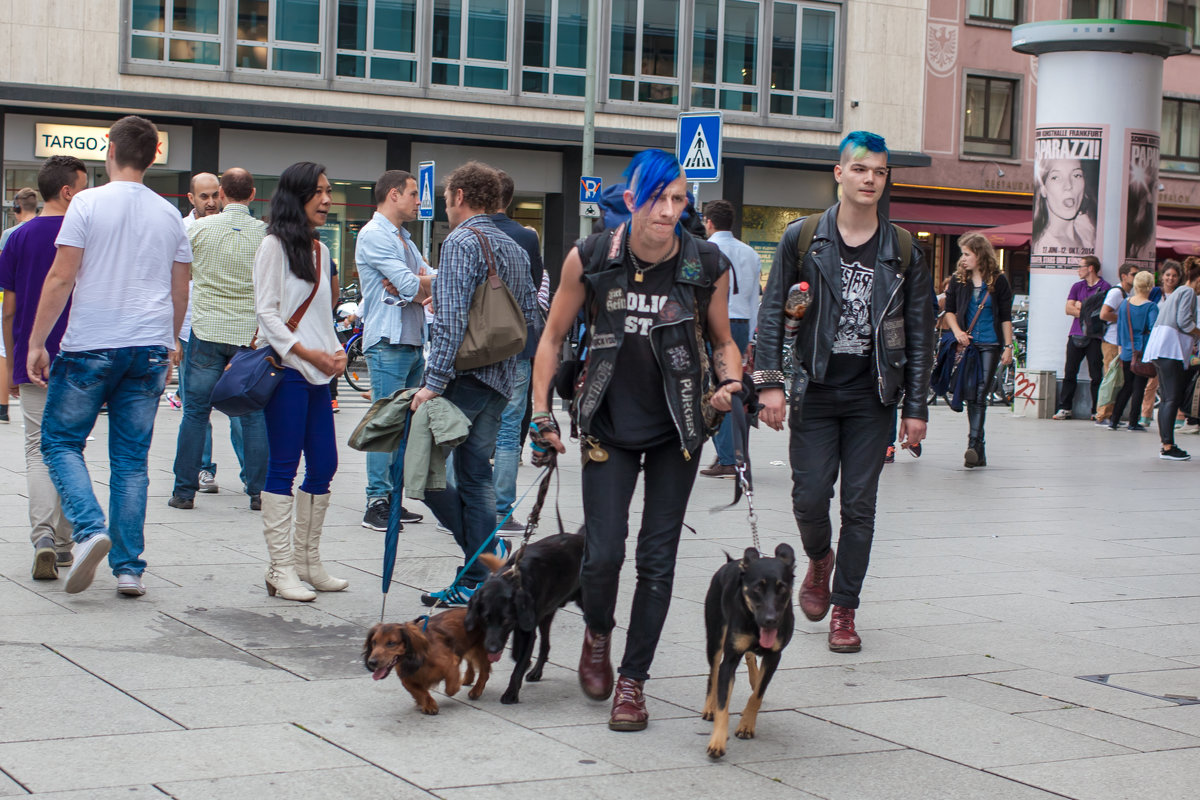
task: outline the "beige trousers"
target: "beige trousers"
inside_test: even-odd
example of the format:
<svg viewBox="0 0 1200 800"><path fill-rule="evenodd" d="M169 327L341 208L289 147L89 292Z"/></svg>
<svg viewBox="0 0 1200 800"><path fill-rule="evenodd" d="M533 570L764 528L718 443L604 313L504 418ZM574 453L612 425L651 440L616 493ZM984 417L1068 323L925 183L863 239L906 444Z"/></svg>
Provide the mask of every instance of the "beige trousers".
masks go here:
<svg viewBox="0 0 1200 800"><path fill-rule="evenodd" d="M44 536L53 536L56 552L69 552L73 546L71 525L63 513L59 496L52 482L40 450L41 427L48 390L30 383L20 384L20 401L25 429L25 453L31 534L31 541L35 544Z"/></svg>

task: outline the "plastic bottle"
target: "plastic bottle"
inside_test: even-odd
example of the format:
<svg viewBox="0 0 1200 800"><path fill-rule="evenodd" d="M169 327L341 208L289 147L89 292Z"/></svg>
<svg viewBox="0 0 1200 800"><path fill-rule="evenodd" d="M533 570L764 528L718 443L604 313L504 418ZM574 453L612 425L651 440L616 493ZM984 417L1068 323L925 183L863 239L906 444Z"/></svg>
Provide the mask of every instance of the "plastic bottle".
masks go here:
<svg viewBox="0 0 1200 800"><path fill-rule="evenodd" d="M811 291L808 283L803 281L792 286L789 291L785 305L785 336L794 336L798 331L800 322L804 316L811 301Z"/></svg>

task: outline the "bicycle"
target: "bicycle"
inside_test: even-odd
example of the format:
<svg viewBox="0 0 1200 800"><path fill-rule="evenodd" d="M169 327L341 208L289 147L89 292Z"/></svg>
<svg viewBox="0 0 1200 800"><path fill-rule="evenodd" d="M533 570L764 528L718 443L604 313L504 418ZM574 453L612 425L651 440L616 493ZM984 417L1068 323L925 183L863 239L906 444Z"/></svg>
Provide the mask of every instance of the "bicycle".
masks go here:
<svg viewBox="0 0 1200 800"><path fill-rule="evenodd" d="M340 339L344 337L343 348L347 355L347 363L343 375L348 386L355 392L370 391L369 369L362 348L362 326L360 322L356 322L344 328L342 323L338 323L338 335Z"/></svg>

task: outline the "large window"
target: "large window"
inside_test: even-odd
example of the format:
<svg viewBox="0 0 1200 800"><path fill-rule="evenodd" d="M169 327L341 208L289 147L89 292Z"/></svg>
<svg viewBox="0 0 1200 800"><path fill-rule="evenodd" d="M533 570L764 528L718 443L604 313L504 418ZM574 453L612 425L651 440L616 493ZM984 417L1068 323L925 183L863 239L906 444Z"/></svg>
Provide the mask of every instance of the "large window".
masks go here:
<svg viewBox="0 0 1200 800"><path fill-rule="evenodd" d="M680 17L680 0L613 0L611 7L611 30L609 99L672 105L679 105Z"/></svg>
<svg viewBox="0 0 1200 800"><path fill-rule="evenodd" d="M1018 0L968 0L967 7L968 20L992 22L1006 24L1016 24L1019 10Z"/></svg>
<svg viewBox="0 0 1200 800"><path fill-rule="evenodd" d="M693 38L691 103L694 108L719 108L724 110L758 112L759 80L758 57L760 3L756 0L695 0Z"/></svg>
<svg viewBox="0 0 1200 800"><path fill-rule="evenodd" d="M989 156L1012 157L1015 151L1013 116L1014 102L1016 98L1017 84L1016 80L977 76L967 76L964 124L963 149L964 154Z"/></svg>
<svg viewBox="0 0 1200 800"><path fill-rule="evenodd" d="M312 75L320 75L322 71L322 0L237 0L236 66L241 69L264 70Z"/></svg>
<svg viewBox="0 0 1200 800"><path fill-rule="evenodd" d="M1070 19L1120 19L1120 0L1071 0L1070 7Z"/></svg>
<svg viewBox="0 0 1200 800"><path fill-rule="evenodd" d="M414 83L418 80L416 41L416 0L337 0L337 41L336 74L340 77Z"/></svg>
<svg viewBox="0 0 1200 800"><path fill-rule="evenodd" d="M1164 98L1163 105L1160 169L1164 171L1184 172L1195 174L1200 173L1200 102L1168 98Z"/></svg>
<svg viewBox="0 0 1200 800"><path fill-rule="evenodd" d="M587 0L525 0L524 38L521 80L521 92L528 94L548 94L581 98L585 93L587 46Z"/></svg>
<svg viewBox="0 0 1200 800"><path fill-rule="evenodd" d="M192 65L221 66L221 0L132 0L130 54L133 59Z"/></svg>
<svg viewBox="0 0 1200 800"><path fill-rule="evenodd" d="M1200 31L1200 2L1196 0L1167 0L1167 22L1185 25L1192 33L1194 47L1200 43L1196 41L1197 35Z"/></svg>
<svg viewBox="0 0 1200 800"><path fill-rule="evenodd" d="M774 5L770 85L770 113L777 115L833 119L834 113L837 17L833 10L799 3L776 1Z"/></svg>
<svg viewBox="0 0 1200 800"><path fill-rule="evenodd" d="M433 0L432 63L431 81L434 85L502 90L509 89L508 41L509 0Z"/></svg>

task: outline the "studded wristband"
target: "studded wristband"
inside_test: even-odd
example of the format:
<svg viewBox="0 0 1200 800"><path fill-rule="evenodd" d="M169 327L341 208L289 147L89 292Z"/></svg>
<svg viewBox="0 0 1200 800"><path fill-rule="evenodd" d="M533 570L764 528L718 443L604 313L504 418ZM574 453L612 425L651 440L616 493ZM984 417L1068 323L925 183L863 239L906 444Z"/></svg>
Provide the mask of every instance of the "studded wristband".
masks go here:
<svg viewBox="0 0 1200 800"><path fill-rule="evenodd" d="M756 387L760 388L769 388L773 386L777 386L781 387L785 385L786 381L783 371L779 370L757 370L751 374L753 381Z"/></svg>

